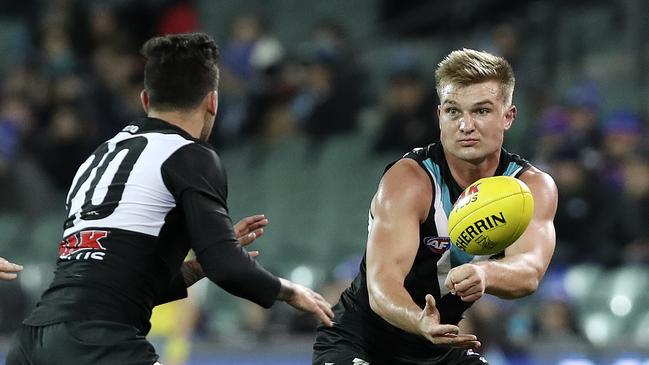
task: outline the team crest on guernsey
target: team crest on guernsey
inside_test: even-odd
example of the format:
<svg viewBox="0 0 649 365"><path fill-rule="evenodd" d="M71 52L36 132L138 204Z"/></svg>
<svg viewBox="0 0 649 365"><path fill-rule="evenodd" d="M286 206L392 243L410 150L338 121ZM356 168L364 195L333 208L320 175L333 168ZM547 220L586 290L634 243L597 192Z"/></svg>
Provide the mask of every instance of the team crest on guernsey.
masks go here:
<svg viewBox="0 0 649 365"><path fill-rule="evenodd" d="M439 254L443 253L449 249L451 244L450 237L424 237L424 244L435 253Z"/></svg>

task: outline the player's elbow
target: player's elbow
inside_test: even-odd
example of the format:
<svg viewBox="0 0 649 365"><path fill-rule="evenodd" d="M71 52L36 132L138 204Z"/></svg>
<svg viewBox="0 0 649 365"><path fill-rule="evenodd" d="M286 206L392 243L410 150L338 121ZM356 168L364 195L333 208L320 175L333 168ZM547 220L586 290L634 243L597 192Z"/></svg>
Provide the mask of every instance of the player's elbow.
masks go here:
<svg viewBox="0 0 649 365"><path fill-rule="evenodd" d="M381 304L382 302L380 298L379 290L374 287L376 286L372 285L368 285L368 295L370 308L371 308L373 312L382 317L383 317L383 309Z"/></svg>
<svg viewBox="0 0 649 365"><path fill-rule="evenodd" d="M518 291L516 297L517 298L528 296L536 292L539 286L540 280L536 277L530 277L528 280L522 281L521 285L518 289Z"/></svg>
<svg viewBox="0 0 649 365"><path fill-rule="evenodd" d="M375 312L377 312L378 302L375 296L374 290L372 290L372 286L370 285L368 285L368 295L370 308Z"/></svg>
<svg viewBox="0 0 649 365"><path fill-rule="evenodd" d="M498 293L492 293L494 294L502 299L516 299L528 296L536 292L539 286L540 282L538 278L530 278L523 280L518 280L516 285L509 288Z"/></svg>

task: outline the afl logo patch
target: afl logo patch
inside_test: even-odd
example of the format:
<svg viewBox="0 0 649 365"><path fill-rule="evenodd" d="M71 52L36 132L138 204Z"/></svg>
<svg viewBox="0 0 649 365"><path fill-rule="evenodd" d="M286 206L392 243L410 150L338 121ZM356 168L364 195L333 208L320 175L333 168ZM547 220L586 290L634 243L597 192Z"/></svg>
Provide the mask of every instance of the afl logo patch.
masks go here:
<svg viewBox="0 0 649 365"><path fill-rule="evenodd" d="M434 252L439 254L443 253L449 249L451 244L449 237L425 237L424 240L424 244Z"/></svg>

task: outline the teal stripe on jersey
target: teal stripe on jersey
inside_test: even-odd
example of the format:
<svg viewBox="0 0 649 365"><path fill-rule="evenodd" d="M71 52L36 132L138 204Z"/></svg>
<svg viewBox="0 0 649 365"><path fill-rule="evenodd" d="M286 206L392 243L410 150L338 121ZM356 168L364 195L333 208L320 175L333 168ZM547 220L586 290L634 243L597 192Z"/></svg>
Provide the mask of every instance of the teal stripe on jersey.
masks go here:
<svg viewBox="0 0 649 365"><path fill-rule="evenodd" d="M425 160L424 159L423 163L433 175L435 177L435 181L439 184L442 195L441 199L444 210L448 218L453 206L450 199L450 194L448 186L442 178L440 169L439 165L435 163L429 158Z"/></svg>
<svg viewBox="0 0 649 365"><path fill-rule="evenodd" d="M505 176L513 176L522 166L515 162L509 162L509 163L503 174Z"/></svg>
<svg viewBox="0 0 649 365"><path fill-rule="evenodd" d="M449 216L453 206L451 201L449 188L445 181L442 179L440 167L429 158L423 161L423 163L435 178L435 180L440 187L441 195L442 193L441 199L444 210L447 217ZM467 263L471 262L474 256L467 253L461 250L455 245L451 245L450 254L451 267L455 267Z"/></svg>
<svg viewBox="0 0 649 365"><path fill-rule="evenodd" d="M473 260L474 256L463 251L456 246L452 244L451 246L450 253L451 267L454 267L459 266L463 264L471 262Z"/></svg>

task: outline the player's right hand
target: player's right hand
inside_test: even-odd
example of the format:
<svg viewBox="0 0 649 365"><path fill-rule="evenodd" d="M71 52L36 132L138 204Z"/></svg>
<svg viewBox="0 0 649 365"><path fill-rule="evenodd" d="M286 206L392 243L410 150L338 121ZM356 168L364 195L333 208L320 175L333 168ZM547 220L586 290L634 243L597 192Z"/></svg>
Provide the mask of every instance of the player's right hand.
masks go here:
<svg viewBox="0 0 649 365"><path fill-rule="evenodd" d="M426 297L426 306L422 311L419 319L421 335L434 344L465 348L478 349L481 345L475 335L467 334L459 334L459 327L455 325L445 324L440 324L440 315L436 305L435 298L429 294Z"/></svg>
<svg viewBox="0 0 649 365"><path fill-rule="evenodd" d="M306 312L311 313L317 317L325 326L329 327L333 326L333 322L334 314L331 308L331 304L326 301L321 295L310 289L299 284L280 278L282 287L279 299L284 301L288 304L297 309Z"/></svg>
<svg viewBox="0 0 649 365"><path fill-rule="evenodd" d="M1 257L0 258L0 280L12 280L16 278L18 273L23 270L23 266L12 263Z"/></svg>

